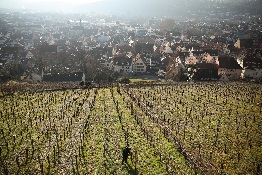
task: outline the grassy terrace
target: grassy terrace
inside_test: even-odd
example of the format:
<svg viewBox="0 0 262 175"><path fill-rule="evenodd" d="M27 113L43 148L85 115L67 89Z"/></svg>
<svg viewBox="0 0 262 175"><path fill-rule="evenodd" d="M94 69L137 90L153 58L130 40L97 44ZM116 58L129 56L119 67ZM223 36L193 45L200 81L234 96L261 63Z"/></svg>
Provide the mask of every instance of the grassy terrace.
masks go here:
<svg viewBox="0 0 262 175"><path fill-rule="evenodd" d="M262 96L262 89L261 85L235 84L227 84L207 83L205 84L179 84L167 86L151 86L131 87L127 89L128 93L135 97L136 103L150 111L157 119L158 123L162 123L168 126L169 130L176 139L180 142L182 149L191 154L191 157L195 160L197 164L206 166L206 168L215 168L217 173L234 174L261 174L262 150L262 135L261 131L262 123L262 106L261 102Z"/></svg>
<svg viewBox="0 0 262 175"><path fill-rule="evenodd" d="M151 174L261 174L262 154L262 106L261 102L262 96L262 85L236 84L201 83L191 84L180 84L160 85L154 84L114 87L87 90L83 89L66 89L73 86L66 84L57 86L53 85L37 86L24 84L17 87L10 85L1 87L0 110L0 174ZM132 157L128 159L128 165L122 165L122 149L129 144L132 148Z"/></svg>
<svg viewBox="0 0 262 175"><path fill-rule="evenodd" d="M35 92L30 90L26 91L14 91L10 93L1 92L3 95L0 100L1 109L0 116L0 136L1 160L0 174L168 174L172 173L181 174L193 174L194 170L188 165L184 158L177 150L174 144L164 137L158 129L147 120L140 108L134 105L140 116L131 113L127 95L120 95L115 88L103 88L99 89L85 90L78 89L72 90ZM127 144L131 145L133 154L127 165L122 165L122 150ZM136 118L140 118L144 126L138 125ZM150 128L150 137L145 132L145 127Z"/></svg>

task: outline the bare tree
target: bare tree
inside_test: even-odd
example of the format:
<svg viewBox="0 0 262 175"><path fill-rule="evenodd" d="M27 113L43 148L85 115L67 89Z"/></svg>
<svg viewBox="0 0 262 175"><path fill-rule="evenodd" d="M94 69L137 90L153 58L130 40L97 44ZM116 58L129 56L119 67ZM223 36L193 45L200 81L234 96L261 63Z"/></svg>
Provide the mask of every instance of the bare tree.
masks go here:
<svg viewBox="0 0 262 175"><path fill-rule="evenodd" d="M84 57L80 57L80 61L81 69L85 74L86 76L86 80L91 81L108 81L108 80L113 78L113 72L111 71L107 68L102 65L99 60L96 59L90 52L86 52L86 54ZM81 53L80 55L82 55Z"/></svg>
<svg viewBox="0 0 262 175"><path fill-rule="evenodd" d="M3 68L2 70L1 68L0 74L1 74L8 77L13 80L19 80L21 76L23 76L25 72L25 68L21 63L16 61L17 60L10 60L8 61L7 61Z"/></svg>
<svg viewBox="0 0 262 175"><path fill-rule="evenodd" d="M171 80L170 79L174 81L181 81L181 76L182 78L184 73L185 68L183 64L181 62L179 58L177 56L179 55L176 53L174 54L169 56L170 60L168 66L167 64L166 73L165 79L167 80Z"/></svg>

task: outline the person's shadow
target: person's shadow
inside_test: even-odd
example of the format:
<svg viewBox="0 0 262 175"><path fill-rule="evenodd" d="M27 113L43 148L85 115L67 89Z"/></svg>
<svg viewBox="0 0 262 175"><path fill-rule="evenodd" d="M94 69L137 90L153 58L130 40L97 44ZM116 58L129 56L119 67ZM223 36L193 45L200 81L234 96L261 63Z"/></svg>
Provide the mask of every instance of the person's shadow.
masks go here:
<svg viewBox="0 0 262 175"><path fill-rule="evenodd" d="M125 163L125 168L128 172L130 175L138 175L138 173L139 175L138 170L133 169L133 168L129 163Z"/></svg>

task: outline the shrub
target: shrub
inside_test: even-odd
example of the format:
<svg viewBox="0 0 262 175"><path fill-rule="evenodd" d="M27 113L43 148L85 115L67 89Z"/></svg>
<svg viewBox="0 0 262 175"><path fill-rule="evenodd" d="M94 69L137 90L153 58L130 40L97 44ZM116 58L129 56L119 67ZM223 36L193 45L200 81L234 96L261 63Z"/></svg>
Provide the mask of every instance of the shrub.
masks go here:
<svg viewBox="0 0 262 175"><path fill-rule="evenodd" d="M119 83L127 84L131 83L130 82L129 78L123 78L119 80Z"/></svg>

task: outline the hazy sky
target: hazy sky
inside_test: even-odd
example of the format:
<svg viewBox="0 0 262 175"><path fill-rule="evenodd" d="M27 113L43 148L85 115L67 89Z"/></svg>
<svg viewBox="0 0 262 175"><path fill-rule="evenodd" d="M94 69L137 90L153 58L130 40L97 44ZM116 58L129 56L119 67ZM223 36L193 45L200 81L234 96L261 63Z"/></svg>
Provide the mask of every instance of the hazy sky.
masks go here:
<svg viewBox="0 0 262 175"><path fill-rule="evenodd" d="M143 11L145 10L145 11L152 7L152 11L160 8L163 9L171 4L177 4L177 2L184 2L184 0L0 0L0 7L5 8L11 8L15 9L22 8L28 9L51 10L58 10L73 11L82 10L107 11L134 11L138 8Z"/></svg>
<svg viewBox="0 0 262 175"><path fill-rule="evenodd" d="M152 12L157 10L159 7L159 5L164 6L160 8L164 8L165 4L160 4L163 2L172 2L172 0L0 0L0 7L4 8L21 9L21 8L28 9L44 10L46 11L50 10L65 11L83 12L84 11L92 11L100 13L102 12L111 13L120 12L118 13L127 12L142 11L146 11L150 8ZM175 0L180 1L182 0Z"/></svg>
<svg viewBox="0 0 262 175"><path fill-rule="evenodd" d="M49 8L53 10L55 8L68 8L71 6L77 6L85 4L88 4L101 1L105 1L103 0L0 0L0 7L5 8L19 8L34 9L38 8L40 9L48 7ZM46 10L48 10L47 8Z"/></svg>
<svg viewBox="0 0 262 175"><path fill-rule="evenodd" d="M25 4L34 3L38 3L47 2L45 3L54 2L60 2L72 4L73 3L77 3L79 4L84 3L88 3L98 1L102 1L100 0L1 0L0 2L1 6L2 4L6 5L4 4L12 5L10 4L16 5L13 3L23 4L23 3Z"/></svg>
<svg viewBox="0 0 262 175"><path fill-rule="evenodd" d="M0 0L0 8L25 9L31 9L43 11L57 11L78 12L104 14L123 14L141 16L141 15L158 16L172 16L185 15L193 13L197 11L209 1L212 6L213 0ZM234 0L225 0L228 2L237 2ZM224 5L227 7L233 7L235 6L230 6Z"/></svg>

